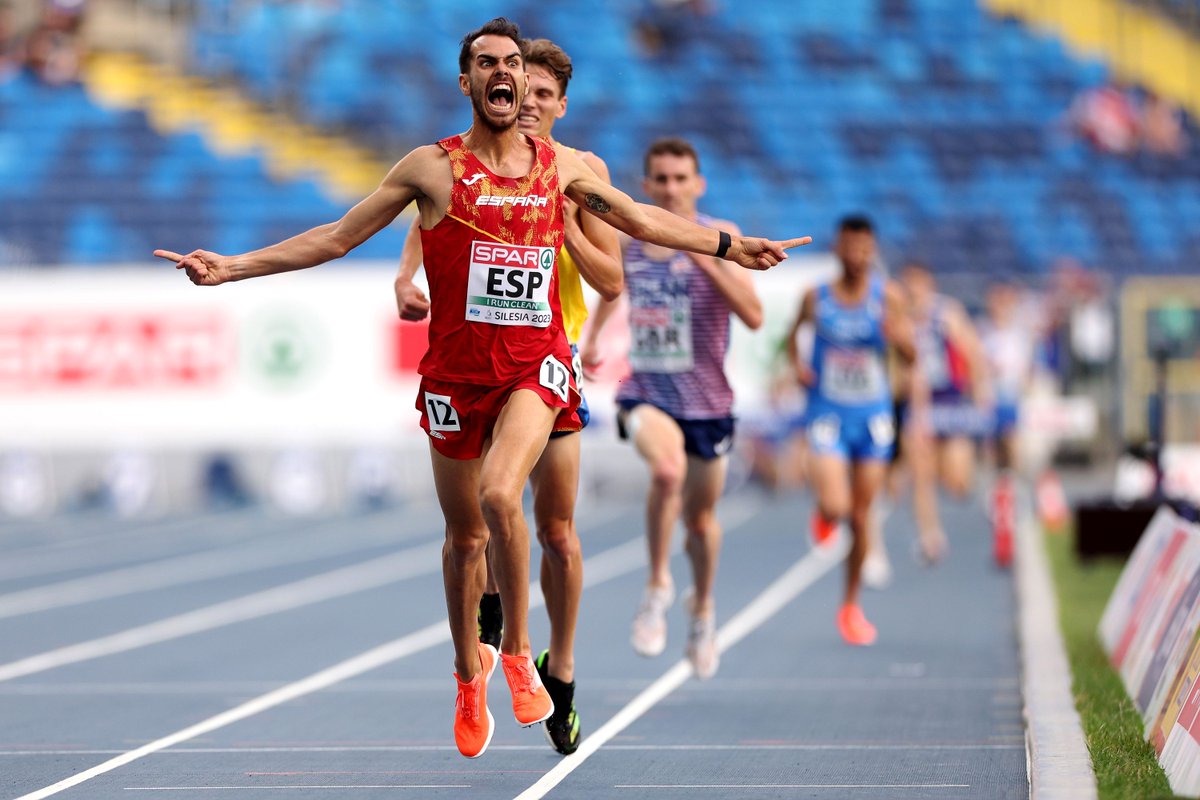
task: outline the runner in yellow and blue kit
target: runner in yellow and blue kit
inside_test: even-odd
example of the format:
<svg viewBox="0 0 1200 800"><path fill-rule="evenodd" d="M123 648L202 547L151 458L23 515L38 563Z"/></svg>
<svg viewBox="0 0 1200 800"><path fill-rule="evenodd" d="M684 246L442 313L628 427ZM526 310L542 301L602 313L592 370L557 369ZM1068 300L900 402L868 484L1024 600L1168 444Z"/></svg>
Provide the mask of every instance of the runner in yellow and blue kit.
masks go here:
<svg viewBox="0 0 1200 800"><path fill-rule="evenodd" d="M847 563L845 596L835 622L844 640L853 645L873 644L877 631L866 619L858 603L862 566L868 547L868 527L873 501L883 482L896 438L885 361L887 346L892 345L903 359L911 362L915 356L913 334L898 288L881 276L871 274L877 248L873 228L866 216L849 216L840 221L834 250L842 266L839 278L806 292L790 338L789 350L798 379L809 389L806 417L810 462L810 480L818 502L812 532L819 547L828 542L842 520L848 520L853 541ZM797 331L808 323L816 328L811 364L803 362L795 343Z"/></svg>
<svg viewBox="0 0 1200 800"><path fill-rule="evenodd" d="M535 664L554 702L555 712L544 723L549 742L559 753L570 754L578 747L581 729L574 703L574 638L582 585L582 556L573 516L579 480L580 445L577 431L555 431L531 474L536 527L543 554L539 575L551 624L550 646L539 655ZM573 351L576 385L583 387L577 345L588 314L582 287L583 279L605 299L617 298L623 287L619 240L613 228L567 201L564 211L565 243L557 258L558 284L564 331ZM561 49L545 38L523 42L525 66L530 83L518 115L518 130L526 135L550 139L554 122L566 113L566 87L572 75L572 62ZM401 318L420 321L428 312L428 301L411 280L422 263L420 233L410 233L405 245L395 289ZM490 572L478 615L480 640L499 646L503 617L498 591ZM610 176L604 161L591 153L579 153L582 160L607 182ZM582 397L578 413L582 428L589 420L586 399Z"/></svg>

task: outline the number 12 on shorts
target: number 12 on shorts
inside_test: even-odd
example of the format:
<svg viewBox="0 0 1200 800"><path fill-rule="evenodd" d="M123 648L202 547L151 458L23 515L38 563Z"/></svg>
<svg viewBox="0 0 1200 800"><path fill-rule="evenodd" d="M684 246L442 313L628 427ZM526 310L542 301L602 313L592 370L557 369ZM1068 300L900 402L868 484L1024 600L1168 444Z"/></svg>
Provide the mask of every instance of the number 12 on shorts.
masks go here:
<svg viewBox="0 0 1200 800"><path fill-rule="evenodd" d="M553 356L547 356L542 363L540 371L540 382L542 386L554 392L563 402L567 402L570 385L570 373L566 367Z"/></svg>
<svg viewBox="0 0 1200 800"><path fill-rule="evenodd" d="M458 413L452 404L452 400L449 396L431 393L426 391L424 397L430 431L460 431L461 427Z"/></svg>

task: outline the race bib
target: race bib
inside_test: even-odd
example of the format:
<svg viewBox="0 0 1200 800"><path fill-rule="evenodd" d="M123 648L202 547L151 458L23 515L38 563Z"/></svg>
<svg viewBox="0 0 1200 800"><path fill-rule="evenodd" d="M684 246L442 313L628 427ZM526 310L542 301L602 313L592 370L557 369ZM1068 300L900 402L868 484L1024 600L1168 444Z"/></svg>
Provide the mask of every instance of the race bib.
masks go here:
<svg viewBox="0 0 1200 800"><path fill-rule="evenodd" d="M424 399L429 428L430 432L453 431L461 431L460 419L457 411L452 404L452 400L449 396L437 394L426 391L424 395Z"/></svg>
<svg viewBox="0 0 1200 800"><path fill-rule="evenodd" d="M465 316L467 321L511 326L518 325L545 328L551 324L552 314L549 294L556 255L553 247L521 246L492 242L472 241Z"/></svg>
<svg viewBox="0 0 1200 800"><path fill-rule="evenodd" d="M877 400L885 395L884 376L880 360L875 353L864 351L830 349L825 352L822 366L821 391L824 396L836 402L851 404L860 404Z"/></svg>
<svg viewBox="0 0 1200 800"><path fill-rule="evenodd" d="M810 441L814 446L821 448L831 448L837 445L840 437L840 418L834 415L824 415L815 419L809 424L807 433Z"/></svg>
<svg viewBox="0 0 1200 800"><path fill-rule="evenodd" d="M539 381L542 386L551 390L564 402L568 402L568 394L570 387L570 373L567 367L553 356L547 356L542 362L539 374Z"/></svg>
<svg viewBox="0 0 1200 800"><path fill-rule="evenodd" d="M584 383L584 378L581 355L577 350L573 351L572 365L572 369L575 379L576 385L581 391Z"/></svg>
<svg viewBox="0 0 1200 800"><path fill-rule="evenodd" d="M676 298L676 307L633 307L630 312L632 343L629 359L632 370L642 372L669 373L689 372L694 368L690 306L690 299L684 296Z"/></svg>
<svg viewBox="0 0 1200 800"><path fill-rule="evenodd" d="M874 444L878 447L886 447L894 443L895 437L894 421L891 414L881 413L872 416L868 421L868 430Z"/></svg>

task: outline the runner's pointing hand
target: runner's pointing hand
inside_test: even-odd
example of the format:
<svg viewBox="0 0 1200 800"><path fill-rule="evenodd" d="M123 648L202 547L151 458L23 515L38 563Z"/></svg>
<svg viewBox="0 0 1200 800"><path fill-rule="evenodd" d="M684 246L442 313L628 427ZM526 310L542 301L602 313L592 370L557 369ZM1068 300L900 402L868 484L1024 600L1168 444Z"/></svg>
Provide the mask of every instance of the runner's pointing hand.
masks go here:
<svg viewBox="0 0 1200 800"><path fill-rule="evenodd" d="M761 238L743 237L735 237L726 258L748 269L761 270L769 269L787 258L786 250L811 243L812 239L809 235L782 241L773 241Z"/></svg>
<svg viewBox="0 0 1200 800"><path fill-rule="evenodd" d="M185 256L168 250L156 249L152 255L174 262L177 269L183 269L194 284L204 286L213 286L232 280L227 257L208 251L196 250Z"/></svg>

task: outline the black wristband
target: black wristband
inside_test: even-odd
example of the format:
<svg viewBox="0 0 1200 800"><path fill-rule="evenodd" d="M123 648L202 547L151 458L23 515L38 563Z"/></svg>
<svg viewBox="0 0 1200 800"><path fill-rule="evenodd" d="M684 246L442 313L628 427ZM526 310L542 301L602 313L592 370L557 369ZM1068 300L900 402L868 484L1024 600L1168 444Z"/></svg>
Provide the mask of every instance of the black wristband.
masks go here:
<svg viewBox="0 0 1200 800"><path fill-rule="evenodd" d="M724 259L731 245L731 237L728 232L721 230L719 233L719 245L715 255L716 258Z"/></svg>

